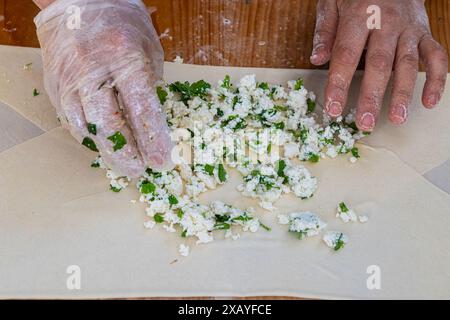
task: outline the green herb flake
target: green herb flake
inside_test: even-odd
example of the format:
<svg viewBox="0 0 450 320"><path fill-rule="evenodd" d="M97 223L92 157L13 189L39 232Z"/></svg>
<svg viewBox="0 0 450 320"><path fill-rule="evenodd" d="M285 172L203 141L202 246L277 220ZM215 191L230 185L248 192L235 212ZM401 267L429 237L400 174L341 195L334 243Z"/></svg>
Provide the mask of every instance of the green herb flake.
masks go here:
<svg viewBox="0 0 450 320"><path fill-rule="evenodd" d="M353 147L351 150L352 155L356 158L360 158L359 151L357 147Z"/></svg>
<svg viewBox="0 0 450 320"><path fill-rule="evenodd" d="M292 232L292 233L297 235L298 239L302 240L303 239L307 236L307 230L303 231L290 231L288 232Z"/></svg>
<svg viewBox="0 0 450 320"><path fill-rule="evenodd" d="M110 190L117 193L121 191L123 189L121 188L117 188L111 185L110 186Z"/></svg>
<svg viewBox="0 0 450 320"><path fill-rule="evenodd" d="M267 231L269 231L269 233L272 229L266 225L261 222L259 222L260 226Z"/></svg>
<svg viewBox="0 0 450 320"><path fill-rule="evenodd" d="M229 75L226 75L223 81L222 86L223 88L230 89L231 85L231 80Z"/></svg>
<svg viewBox="0 0 450 320"><path fill-rule="evenodd" d="M175 205L179 203L178 199L173 195L170 195L168 198L169 202L171 205Z"/></svg>
<svg viewBox="0 0 450 320"><path fill-rule="evenodd" d="M309 132L310 131L306 128L302 128L300 131L300 139L303 143L307 140Z"/></svg>
<svg viewBox="0 0 450 320"><path fill-rule="evenodd" d="M308 160L309 161L315 163L319 162L320 158L319 155L315 154L310 154Z"/></svg>
<svg viewBox="0 0 450 320"><path fill-rule="evenodd" d="M285 124L284 122L280 122L278 123L277 123L274 125L276 129L278 129L283 130L285 128Z"/></svg>
<svg viewBox="0 0 450 320"><path fill-rule="evenodd" d="M340 202L342 203L339 203L339 207L342 213L343 212L345 213L349 211L349 210L345 203L344 202Z"/></svg>
<svg viewBox="0 0 450 320"><path fill-rule="evenodd" d="M269 86L267 82L263 82L259 84L258 87L259 88L265 90L270 90Z"/></svg>
<svg viewBox="0 0 450 320"><path fill-rule="evenodd" d="M189 101L192 97L197 96L201 98L205 98L207 90L211 88L211 85L203 80L198 81L191 84L187 81L183 83L178 81L169 85L169 89L173 92L179 93L181 97L181 101L187 106Z"/></svg>
<svg viewBox="0 0 450 320"><path fill-rule="evenodd" d="M214 166L209 164L205 164L204 167L204 171L210 175L213 176L214 174Z"/></svg>
<svg viewBox="0 0 450 320"><path fill-rule="evenodd" d="M342 232L336 242L335 247L334 245L334 250L337 251L343 248L345 244L343 240L343 234Z"/></svg>
<svg viewBox="0 0 450 320"><path fill-rule="evenodd" d="M161 86L156 87L157 95L162 106L166 102L168 94Z"/></svg>
<svg viewBox="0 0 450 320"><path fill-rule="evenodd" d="M227 173L223 165L224 164L219 164L218 167L218 175L219 179L221 182L225 182L227 179Z"/></svg>
<svg viewBox="0 0 450 320"><path fill-rule="evenodd" d="M187 235L187 230L183 230L181 234L181 237L185 238Z"/></svg>
<svg viewBox="0 0 450 320"><path fill-rule="evenodd" d="M285 177L284 169L286 168L286 164L285 160L278 160L276 164L276 168L278 176L283 177Z"/></svg>
<svg viewBox="0 0 450 320"><path fill-rule="evenodd" d="M33 90L33 97L39 96L40 94L40 93L35 87Z"/></svg>
<svg viewBox="0 0 450 320"><path fill-rule="evenodd" d="M110 140L114 145L113 146L113 150L116 151L117 151L123 148L127 143L126 139L125 138L120 131L117 131L116 133L106 139Z"/></svg>
<svg viewBox="0 0 450 320"><path fill-rule="evenodd" d="M238 117L237 115L232 115L230 116L226 119L222 121L221 125L221 129L222 128L226 127L229 123Z"/></svg>
<svg viewBox="0 0 450 320"><path fill-rule="evenodd" d="M97 129L96 124L90 123L88 123L87 126L88 132L94 135L97 135Z"/></svg>
<svg viewBox="0 0 450 320"><path fill-rule="evenodd" d="M231 228L231 225L229 223L223 222L219 222L214 225L214 229L219 230L227 230Z"/></svg>
<svg viewBox="0 0 450 320"><path fill-rule="evenodd" d="M234 109L234 108L239 101L239 97L238 96L234 96L233 98L232 105L233 111Z"/></svg>
<svg viewBox="0 0 450 320"><path fill-rule="evenodd" d="M159 214L155 214L154 217L153 216L155 222L158 223L162 223L164 222L164 218L163 215L162 215L158 213Z"/></svg>
<svg viewBox="0 0 450 320"><path fill-rule="evenodd" d="M248 213L244 213L243 215L236 217L232 219L233 222L237 221L241 221L246 222L251 220L254 219L246 214Z"/></svg>
<svg viewBox="0 0 450 320"><path fill-rule="evenodd" d="M224 114L223 110L222 110L219 108L217 108L216 111L216 113L218 117L222 117Z"/></svg>
<svg viewBox="0 0 450 320"><path fill-rule="evenodd" d="M182 209L178 209L177 211L177 215L179 219L182 219L184 215L184 213Z"/></svg>
<svg viewBox="0 0 450 320"><path fill-rule="evenodd" d="M201 97L205 97L204 96L207 90L208 89L212 86L211 85L203 80L200 80L191 84L190 88L192 95Z"/></svg>
<svg viewBox="0 0 450 320"><path fill-rule="evenodd" d="M143 194L148 194L152 193L153 194L156 190L156 186L151 182L147 180L146 180L141 184L140 188L140 192Z"/></svg>
<svg viewBox="0 0 450 320"><path fill-rule="evenodd" d="M148 174L146 175L153 176L157 175L159 178L161 175L162 174L158 172L154 172L151 168L147 168L145 172Z"/></svg>
<svg viewBox="0 0 450 320"><path fill-rule="evenodd" d="M303 86L303 79L301 78L299 78L296 82L294 86L294 90L300 90Z"/></svg>
<svg viewBox="0 0 450 320"><path fill-rule="evenodd" d="M194 131L188 128L187 129L188 132L189 130L191 137L192 138L195 136Z"/></svg>
<svg viewBox="0 0 450 320"><path fill-rule="evenodd" d="M85 137L82 142L82 145L86 147L92 151L97 152L99 151L96 146L95 142L90 138L89 137Z"/></svg>
<svg viewBox="0 0 450 320"><path fill-rule="evenodd" d="M316 106L316 102L309 98L307 100L307 112L310 113L314 112Z"/></svg>
<svg viewBox="0 0 450 320"><path fill-rule="evenodd" d="M287 106L277 105L275 107L274 105L274 109L277 111L282 112L288 111L288 107Z"/></svg>
<svg viewBox="0 0 450 320"><path fill-rule="evenodd" d="M359 131L358 130L357 126L355 122L350 122L352 123L348 124L349 125L347 126L355 131Z"/></svg>
<svg viewBox="0 0 450 320"><path fill-rule="evenodd" d="M95 160L91 163L91 167L94 168L99 168L100 166L99 162L96 160Z"/></svg>

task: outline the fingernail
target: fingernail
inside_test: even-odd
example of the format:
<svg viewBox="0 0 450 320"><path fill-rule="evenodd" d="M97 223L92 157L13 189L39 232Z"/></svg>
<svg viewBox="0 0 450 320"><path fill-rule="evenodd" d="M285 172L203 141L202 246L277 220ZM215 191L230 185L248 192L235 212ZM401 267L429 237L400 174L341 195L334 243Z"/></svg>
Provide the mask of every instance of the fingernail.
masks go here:
<svg viewBox="0 0 450 320"><path fill-rule="evenodd" d="M390 115L392 121L396 124L400 124L404 123L407 117L407 108L403 105L399 105L395 107L394 107L391 112Z"/></svg>
<svg viewBox="0 0 450 320"><path fill-rule="evenodd" d="M313 52L314 53L310 56L310 60L314 65L314 63L318 63L319 61L319 55Z"/></svg>
<svg viewBox="0 0 450 320"><path fill-rule="evenodd" d="M438 95L436 94L431 94L428 98L428 103L429 107L433 107L437 105L440 99Z"/></svg>
<svg viewBox="0 0 450 320"><path fill-rule="evenodd" d="M362 126L361 130L372 130L375 124L375 119L372 113L364 113L361 118L360 120L361 120L360 122Z"/></svg>
<svg viewBox="0 0 450 320"><path fill-rule="evenodd" d="M336 101L331 101L326 107L326 111L329 115L333 117L337 117L341 115L342 111L342 104Z"/></svg>
<svg viewBox="0 0 450 320"><path fill-rule="evenodd" d="M319 44L313 48L312 53L310 57L310 61L315 64L317 63L321 63L323 57L321 57L320 53L324 51L324 46L323 44Z"/></svg>

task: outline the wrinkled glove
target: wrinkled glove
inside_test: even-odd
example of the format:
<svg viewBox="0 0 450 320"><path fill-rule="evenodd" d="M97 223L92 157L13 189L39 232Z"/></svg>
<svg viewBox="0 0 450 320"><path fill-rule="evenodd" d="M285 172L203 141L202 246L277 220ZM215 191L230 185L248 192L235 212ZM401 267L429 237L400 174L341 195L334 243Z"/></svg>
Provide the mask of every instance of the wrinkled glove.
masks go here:
<svg viewBox="0 0 450 320"><path fill-rule="evenodd" d="M56 107L59 118L62 123L80 143L94 151L99 151L104 161L116 174L136 177L143 173L147 166L157 170L163 170L171 167L170 154L172 147L166 119L155 91L155 82L162 77L163 51L146 7L140 0L57 0L42 11L35 19L39 40L42 48L44 75L44 84L52 104Z"/></svg>
<svg viewBox="0 0 450 320"><path fill-rule="evenodd" d="M325 110L331 116L336 117L341 115L346 104L350 84L364 49L367 45L365 73L361 86L357 109L356 122L358 128L364 131L373 130L379 117L380 111L387 86L394 66L392 95L389 108L389 120L395 124L401 124L406 121L414 90L420 58L425 66L427 79L423 90L422 101L424 106L430 109L437 105L441 99L447 78L448 64L447 52L432 38L427 14L423 0L319 0L317 8L317 23L311 60L312 64L321 65L330 61L330 70L325 95ZM374 5L378 7L381 21L380 29L368 30L367 21Z"/></svg>

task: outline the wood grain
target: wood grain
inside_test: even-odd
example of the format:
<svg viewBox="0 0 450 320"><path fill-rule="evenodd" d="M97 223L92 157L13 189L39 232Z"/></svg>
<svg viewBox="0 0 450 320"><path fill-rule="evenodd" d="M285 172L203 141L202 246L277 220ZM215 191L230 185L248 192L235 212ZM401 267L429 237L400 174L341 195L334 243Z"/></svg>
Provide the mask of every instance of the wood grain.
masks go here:
<svg viewBox="0 0 450 320"><path fill-rule="evenodd" d="M314 68L309 61L315 22L316 0L144 0L146 5L158 9L152 15L156 28L160 34L167 62L173 60L177 55L182 56L187 63L215 65L294 68ZM38 8L29 0L0 0L0 44L39 47L32 18L38 13ZM426 0L426 5L430 18L430 25L434 36L449 52L450 44L450 2L446 0Z"/></svg>
<svg viewBox="0 0 450 320"><path fill-rule="evenodd" d="M146 3L159 7L154 15L156 28L163 34L162 41L166 54L166 59L171 60L177 55L183 56L186 62L198 64L243 66L278 67L292 68L297 67L310 67L309 58L313 33L313 26L315 22L315 1L257 0L250 1L234 0L209 1L205 0L185 1L171 0L163 1L151 0Z"/></svg>

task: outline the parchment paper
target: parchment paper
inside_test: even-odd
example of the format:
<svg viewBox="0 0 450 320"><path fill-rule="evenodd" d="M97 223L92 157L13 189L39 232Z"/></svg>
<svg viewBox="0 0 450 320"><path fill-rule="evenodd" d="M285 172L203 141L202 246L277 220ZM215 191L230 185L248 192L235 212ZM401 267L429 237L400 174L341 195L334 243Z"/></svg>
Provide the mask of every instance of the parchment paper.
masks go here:
<svg viewBox="0 0 450 320"><path fill-rule="evenodd" d="M146 216L141 205L129 203L138 196L133 187L118 194L111 193L102 171L88 166L94 155L80 146L62 129L56 129L0 154L0 244L0 297L71 297L204 296L287 295L320 298L448 298L450 294L450 232L450 198L401 162L392 152L361 147L362 160L352 166L345 157L309 166L319 179L320 187L312 199L304 201L291 197L278 201L279 212L313 210L319 213L332 229L342 230L350 236L350 244L337 254L324 245L319 237L300 241L288 233L285 226L276 225L274 214L266 213L260 215L262 220L273 227L272 233L262 230L255 234L244 234L240 240L219 240L209 245L192 246L191 255L184 259L177 254L177 246L184 241L176 234L170 234L160 229L146 230L142 224ZM335 206L343 200L371 219L365 224L344 224L334 217ZM256 204L251 200L243 200L234 189L238 180L234 174L231 183L209 194L203 201L218 198L242 207ZM82 269L82 290L69 291L66 287L66 267L77 264ZM381 268L381 290L368 290L366 286L366 268L375 264Z"/></svg>

